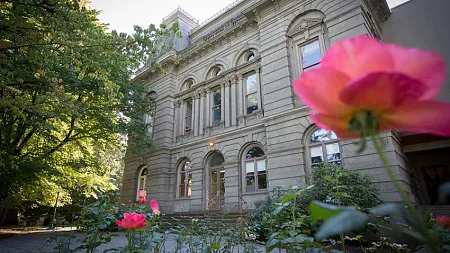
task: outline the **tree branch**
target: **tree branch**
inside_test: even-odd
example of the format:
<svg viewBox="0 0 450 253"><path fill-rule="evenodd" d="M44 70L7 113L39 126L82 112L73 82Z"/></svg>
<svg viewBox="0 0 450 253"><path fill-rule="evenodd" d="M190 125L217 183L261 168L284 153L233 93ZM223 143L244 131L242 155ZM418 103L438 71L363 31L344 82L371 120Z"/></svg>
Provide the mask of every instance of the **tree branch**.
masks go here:
<svg viewBox="0 0 450 253"><path fill-rule="evenodd" d="M50 155L56 151L70 141L70 139L74 129L76 118L77 117L72 117L70 124L69 130L64 139L57 145L45 153L45 156L49 156Z"/></svg>

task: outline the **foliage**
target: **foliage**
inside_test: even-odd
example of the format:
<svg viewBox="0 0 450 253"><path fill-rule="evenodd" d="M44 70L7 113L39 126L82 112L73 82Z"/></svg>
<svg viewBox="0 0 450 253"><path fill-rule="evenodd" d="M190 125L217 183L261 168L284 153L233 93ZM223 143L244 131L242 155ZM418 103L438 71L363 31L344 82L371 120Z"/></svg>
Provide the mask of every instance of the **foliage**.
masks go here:
<svg viewBox="0 0 450 253"><path fill-rule="evenodd" d="M311 237L317 228L309 214L309 205L313 200L317 200L332 204L343 205L357 205L362 211L381 203L378 194L378 190L373 184L368 176L362 175L355 171L348 170L341 166L327 165L320 167L315 167L312 173L312 185L300 189L297 187L292 187L288 189L276 188L271 191L270 195L262 206L252 213L255 217L250 225L263 238L268 238L272 233L277 233L286 228L292 228L299 229L306 235Z"/></svg>
<svg viewBox="0 0 450 253"><path fill-rule="evenodd" d="M147 135L148 125L142 122L141 116L149 112L153 102L145 97L148 87L142 82L131 83L131 79L136 70L145 65L156 69L158 65L149 66L154 63L156 54L170 48L163 43L176 32L177 26L156 28L153 24L146 29L136 26L134 35L115 32L107 33L107 26L98 22L97 17L98 12L87 7L83 0L8 0L0 2L0 147L0 198L6 198L9 207L17 207L25 202L38 206L53 206L58 185L63 187L59 203L63 205L72 202L69 189L78 188L86 196L94 196L98 190L106 191L115 188L110 183L110 174L116 174L122 164L124 138L132 133L135 140L135 150L144 150L152 145Z"/></svg>

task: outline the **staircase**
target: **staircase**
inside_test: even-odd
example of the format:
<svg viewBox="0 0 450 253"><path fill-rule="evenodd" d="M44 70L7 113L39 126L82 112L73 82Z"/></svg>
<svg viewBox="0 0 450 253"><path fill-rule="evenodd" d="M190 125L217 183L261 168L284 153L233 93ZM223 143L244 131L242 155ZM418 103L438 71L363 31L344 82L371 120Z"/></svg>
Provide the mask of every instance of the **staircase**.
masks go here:
<svg viewBox="0 0 450 253"><path fill-rule="evenodd" d="M195 223L203 225L206 224L213 226L222 226L226 227L231 226L236 224L239 217L246 218L246 213L241 214L239 213L231 213L213 212L208 213L182 213L166 214L161 217L161 226L165 229L179 229L185 227L190 228Z"/></svg>

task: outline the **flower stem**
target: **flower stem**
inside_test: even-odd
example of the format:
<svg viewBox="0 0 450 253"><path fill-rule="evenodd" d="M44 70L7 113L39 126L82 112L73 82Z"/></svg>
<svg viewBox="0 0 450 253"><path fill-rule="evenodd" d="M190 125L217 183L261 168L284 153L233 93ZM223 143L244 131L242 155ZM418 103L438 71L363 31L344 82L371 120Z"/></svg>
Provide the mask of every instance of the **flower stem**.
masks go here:
<svg viewBox="0 0 450 253"><path fill-rule="evenodd" d="M376 138L375 134L370 134L371 138L374 145L387 171L389 176L397 191L400 193L401 197L407 206L410 214L419 226L419 230L424 237L425 238L425 242L429 248L431 252L438 252L435 243L434 245L434 240L430 235L428 231L427 227L424 221L417 211L408 197L407 193L402 187L396 176L392 167L388 161L383 151L382 146L378 139Z"/></svg>

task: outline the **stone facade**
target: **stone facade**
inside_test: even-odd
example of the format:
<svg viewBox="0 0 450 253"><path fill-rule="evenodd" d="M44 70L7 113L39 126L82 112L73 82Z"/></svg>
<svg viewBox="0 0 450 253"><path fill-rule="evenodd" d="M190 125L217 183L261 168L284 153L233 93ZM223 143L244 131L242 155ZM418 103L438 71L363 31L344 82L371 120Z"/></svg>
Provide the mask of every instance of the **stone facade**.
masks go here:
<svg viewBox="0 0 450 253"><path fill-rule="evenodd" d="M145 69L136 75L136 79L148 82L156 95L156 106L154 114L153 137L156 148L144 155L126 157L122 189L122 202L136 201L137 188L144 184L149 198L157 199L163 212L200 212L212 207L210 200L220 195L223 199L222 208L232 212L241 209L252 209L267 196L269 190L278 186L303 185L307 184L313 150L308 143L311 136L317 129L308 117L311 112L295 95L291 84L308 66L303 57L307 46L314 42L322 56L328 47L340 40L358 35L369 35L381 38L383 25L390 13L385 0L241 0L204 25L198 25L194 19L180 9L171 14L164 23L179 22L184 36L175 42L177 51L160 57L159 61L163 63L166 73L153 73ZM399 201L400 197L388 177L374 148L370 144L364 153L357 153L359 140L339 140L338 145L339 161L346 167L370 175L381 191L382 198L386 201ZM411 169L408 158L401 143L401 136L393 132L379 134L385 145L386 154L412 201L419 204L424 193L419 174ZM267 190L263 182L264 177L258 178L261 190L253 191L246 190L246 155L253 147L261 149L265 154L250 164L259 170L266 169ZM224 161L219 169L211 165L217 155L222 156ZM143 168L147 169L146 182L141 184L138 179ZM182 187L183 176L192 178L191 185ZM215 187L224 187L224 192L210 196ZM179 61L178 66L165 59L175 55ZM246 88L250 79L254 81L251 92ZM187 167L191 173L183 173ZM215 182L216 177L225 177ZM251 102L253 110L248 109Z"/></svg>

